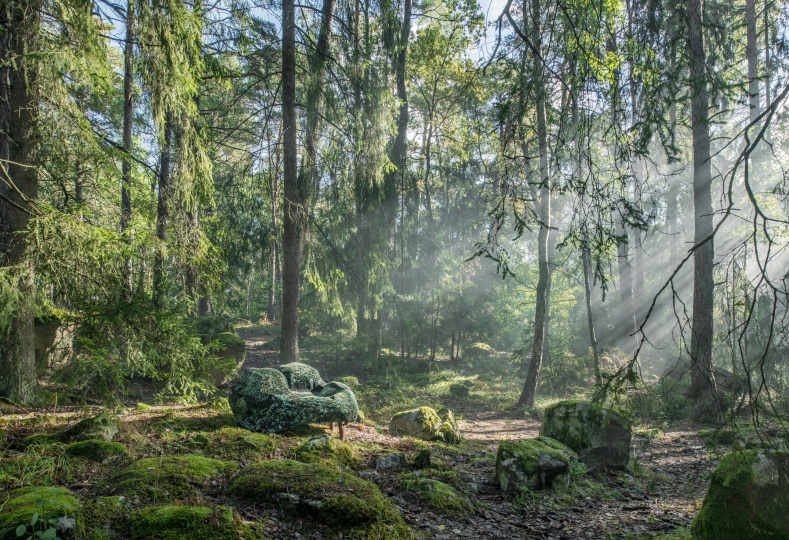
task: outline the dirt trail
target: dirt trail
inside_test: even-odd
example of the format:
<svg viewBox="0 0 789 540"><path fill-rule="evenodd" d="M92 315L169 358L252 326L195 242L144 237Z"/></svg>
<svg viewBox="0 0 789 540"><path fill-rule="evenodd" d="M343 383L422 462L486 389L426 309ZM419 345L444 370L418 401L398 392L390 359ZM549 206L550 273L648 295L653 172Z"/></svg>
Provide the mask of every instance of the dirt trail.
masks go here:
<svg viewBox="0 0 789 540"><path fill-rule="evenodd" d="M589 474L569 493L524 495L518 500L504 497L494 481L495 454L500 440L534 438L539 432L539 420L508 418L495 411L461 410L463 420L460 425L465 441L459 452L433 447L434 456L459 476L460 488L476 503L477 513L465 518L452 519L426 510L399 488L398 472L379 471L371 468L360 472L361 476L376 483L391 500L399 506L406 521L419 538L440 539L468 538L483 539L520 538L552 540L634 538L653 538L690 525L708 485L708 473L714 469L715 462L709 459L701 440L690 430L674 430L657 439L634 438L632 456L638 465L636 473L607 471ZM248 345L247 367L275 366L279 357L266 346L273 335L240 330ZM415 452L412 444L365 427L352 424L346 432L347 442L375 442L396 451ZM285 523L278 523L279 539L326 538L320 534L287 533Z"/></svg>

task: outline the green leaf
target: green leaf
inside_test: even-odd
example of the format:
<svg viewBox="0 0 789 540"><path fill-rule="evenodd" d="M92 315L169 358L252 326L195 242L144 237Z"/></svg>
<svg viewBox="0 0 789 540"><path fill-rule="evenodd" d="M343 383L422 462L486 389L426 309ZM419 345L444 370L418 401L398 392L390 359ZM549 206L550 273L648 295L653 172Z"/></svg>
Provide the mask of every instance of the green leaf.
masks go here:
<svg viewBox="0 0 789 540"><path fill-rule="evenodd" d="M35 525L38 521L39 516L38 512L34 512L33 516L30 523L32 526L36 526Z"/></svg>
<svg viewBox="0 0 789 540"><path fill-rule="evenodd" d="M26 532L27 528L26 524L21 524L16 528L15 533L17 537L21 537Z"/></svg>
<svg viewBox="0 0 789 540"><path fill-rule="evenodd" d="M47 529L41 536L42 540L55 540L57 531L56 529L51 527L51 528Z"/></svg>

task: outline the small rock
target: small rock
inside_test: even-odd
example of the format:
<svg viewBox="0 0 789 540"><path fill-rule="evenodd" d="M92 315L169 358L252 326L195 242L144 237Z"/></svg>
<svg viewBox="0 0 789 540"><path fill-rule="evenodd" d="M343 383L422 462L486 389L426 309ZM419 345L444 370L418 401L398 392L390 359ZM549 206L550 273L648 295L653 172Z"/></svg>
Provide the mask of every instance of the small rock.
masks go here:
<svg viewBox="0 0 789 540"><path fill-rule="evenodd" d="M400 468L406 465L408 460L407 456L403 453L392 453L387 455L378 457L375 462L375 469L387 469Z"/></svg>

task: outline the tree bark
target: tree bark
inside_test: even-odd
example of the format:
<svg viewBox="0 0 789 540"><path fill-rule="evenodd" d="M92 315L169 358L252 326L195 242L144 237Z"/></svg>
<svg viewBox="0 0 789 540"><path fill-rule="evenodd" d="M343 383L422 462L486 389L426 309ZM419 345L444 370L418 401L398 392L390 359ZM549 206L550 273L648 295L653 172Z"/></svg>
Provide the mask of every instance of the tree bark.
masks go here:
<svg viewBox="0 0 789 540"><path fill-rule="evenodd" d="M161 151L159 180L158 187L156 236L159 244L156 250L153 272L153 301L156 308L161 308L165 297L164 254L170 215L169 206L169 200L171 188L170 184L173 125L172 113L167 112L164 130L164 143Z"/></svg>
<svg viewBox="0 0 789 540"><path fill-rule="evenodd" d="M758 54L755 0L746 0L745 6L746 28L746 51L748 71L748 78L749 84L748 89L749 95L750 117L751 121L755 121L761 112L760 107L760 96L758 74Z"/></svg>
<svg viewBox="0 0 789 540"><path fill-rule="evenodd" d="M599 387L602 383L600 368L599 351L595 328L591 289L590 274L591 263L589 249L588 245L582 248L582 260L587 318L590 341L593 357L593 363L595 380L595 384Z"/></svg>
<svg viewBox="0 0 789 540"><path fill-rule="evenodd" d="M311 83L307 93L306 128L301 166L297 174L296 167L297 154L296 135L295 87L295 6L292 0L283 0L283 61L282 72L283 94L283 134L285 202L284 217L283 254L284 263L281 356L283 362L298 361L298 312L300 276L311 196L317 191L318 178L316 161L320 119L324 100L325 68L329 53L335 0L323 0L322 19L316 49L309 57Z"/></svg>
<svg viewBox="0 0 789 540"><path fill-rule="evenodd" d="M134 0L128 0L127 7L125 44L124 53L124 89L123 122L123 147L125 155L122 164L121 187L121 219L120 226L122 234L128 234L132 214L131 203L131 182L132 166L131 157L133 150L133 60L133 45L135 21ZM130 257L125 263L125 273L129 295L133 290L132 261Z"/></svg>
<svg viewBox="0 0 789 540"><path fill-rule="evenodd" d="M24 2L8 2L0 6L0 161L0 196L0 265L9 267L16 266L19 270L18 287L20 302L7 325L0 329L0 396L21 404L33 404L37 397L37 379L35 367L34 341L35 283L32 262L26 257L27 239L24 233L28 225L38 193L37 157L38 85L37 69L32 54L36 50L41 19L41 4L39 0Z"/></svg>
<svg viewBox="0 0 789 540"><path fill-rule="evenodd" d="M551 222L551 189L549 172L546 115L546 93L544 77L544 68L542 64L540 19L541 15L539 0L532 0L531 4L532 14L532 43L535 49L533 57L535 74L537 131L539 154L540 197L539 202L539 228L537 246L539 275L537 284L532 354L527 373L525 384L518 402L518 406L533 407L535 399L539 374L545 350L546 328L546 321L549 303L550 275L548 252L548 239Z"/></svg>
<svg viewBox="0 0 789 540"><path fill-rule="evenodd" d="M694 264L693 308L691 326L691 385L689 394L695 401L692 415L695 420L705 422L718 420L720 412L713 373L712 347L713 343L713 276L714 248L712 235L713 221L708 93L706 79L706 57L704 41L701 0L685 0L688 26L688 45L691 74L691 104L693 148L695 245Z"/></svg>

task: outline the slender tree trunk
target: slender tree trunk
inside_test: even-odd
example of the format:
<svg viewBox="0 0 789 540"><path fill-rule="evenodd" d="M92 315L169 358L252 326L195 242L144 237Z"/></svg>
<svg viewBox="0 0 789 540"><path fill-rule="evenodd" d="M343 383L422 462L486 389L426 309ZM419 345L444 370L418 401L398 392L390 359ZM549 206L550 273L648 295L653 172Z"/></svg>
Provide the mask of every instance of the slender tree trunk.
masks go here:
<svg viewBox="0 0 789 540"><path fill-rule="evenodd" d="M283 0L283 49L282 56L284 182L285 196L283 250L284 263L281 356L283 362L298 361L298 312L300 277L305 237L308 223L310 196L317 191L317 146L324 95L325 66L329 55L335 0L323 0L321 26L315 52L309 58L311 83L307 92L306 128L301 168L296 170L297 157L295 95L295 6L292 0Z"/></svg>
<svg viewBox="0 0 789 540"><path fill-rule="evenodd" d="M519 406L533 407L535 400L539 373L543 360L546 335L546 320L549 304L550 274L548 251L548 239L551 222L551 194L550 175L548 165L548 155L546 109L546 93L544 77L544 66L542 66L540 17L541 19L540 0L531 0L532 43L535 49L534 61L536 97L537 134L539 151L540 181L539 216L540 220L537 245L539 277L537 284L532 355L528 369L525 384L518 402Z"/></svg>
<svg viewBox="0 0 789 540"><path fill-rule="evenodd" d="M691 104L693 148L695 245L694 264L693 308L691 326L691 382L690 395L695 401L692 415L696 421L714 421L719 418L720 412L713 373L712 347L713 343L713 292L714 288L713 273L714 251L712 235L713 225L713 215L711 185L711 165L708 96L706 78L706 57L704 41L701 0L686 0L686 12L688 20L688 39L691 76Z"/></svg>
<svg viewBox="0 0 789 540"><path fill-rule="evenodd" d="M173 126L172 113L168 112L166 116L164 131L164 143L161 151L158 189L156 234L158 243L154 261L153 276L153 299L155 307L161 308L165 299L164 253L166 248L167 232L170 214L169 207L169 200L171 188L171 161Z"/></svg>
<svg viewBox="0 0 789 540"><path fill-rule="evenodd" d="M303 235L300 230L303 226L303 197L297 184L297 127L295 85L295 8L293 0L282 0L283 21L282 72L283 162L284 202L283 221L284 225L283 242L283 297L281 357L284 363L298 360L298 303Z"/></svg>
<svg viewBox="0 0 789 540"><path fill-rule="evenodd" d="M760 105L760 99L758 67L758 53L755 0L746 0L745 5L746 29L746 52L749 84L748 89L749 95L750 117L751 121L755 121L761 112Z"/></svg>
<svg viewBox="0 0 789 540"><path fill-rule="evenodd" d="M588 244L582 248L582 261L584 280L585 295L588 329L593 357L595 384L598 386L602 384L600 369L599 349L596 334L594 320L595 320L592 302L591 285L590 277L591 259Z"/></svg>
<svg viewBox="0 0 789 540"><path fill-rule="evenodd" d="M123 147L125 155L122 164L121 187L121 221L120 226L122 234L129 234L128 230L131 222L132 211L131 204L131 186L132 164L131 157L133 150L133 58L134 50L133 45L135 25L134 0L128 0L127 7L125 44L124 49L124 89L123 122ZM130 257L125 263L125 272L129 295L133 288L132 261ZM131 238L127 238L130 243Z"/></svg>
<svg viewBox="0 0 789 540"><path fill-rule="evenodd" d="M0 247L0 266L18 266L19 274L17 283L20 301L7 325L0 329L0 396L21 404L33 404L37 398L37 381L34 350L35 283L32 262L26 257L27 239L24 233L33 212L38 193L37 158L38 80L35 60L30 53L36 51L41 20L41 3L37 0L25 2L7 2L0 5L0 161Z"/></svg>

